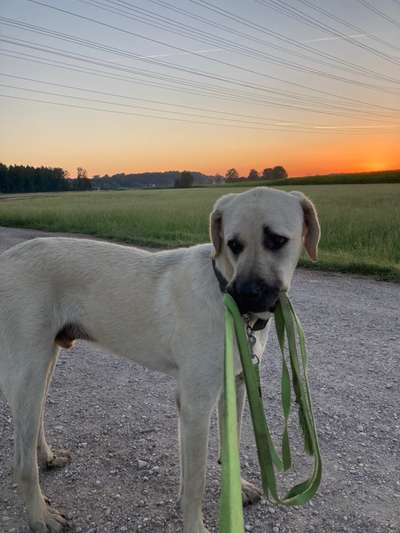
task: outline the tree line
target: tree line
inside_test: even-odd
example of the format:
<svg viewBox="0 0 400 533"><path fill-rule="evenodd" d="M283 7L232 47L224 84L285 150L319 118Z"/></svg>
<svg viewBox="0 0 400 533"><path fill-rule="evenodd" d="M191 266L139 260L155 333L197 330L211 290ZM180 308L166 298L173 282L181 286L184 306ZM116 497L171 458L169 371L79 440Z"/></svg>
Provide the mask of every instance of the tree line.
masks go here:
<svg viewBox="0 0 400 533"><path fill-rule="evenodd" d="M227 171L225 175L225 182L232 182L244 180L277 180L284 179L288 177L288 175L284 167L279 165L272 168L265 168L263 171L259 172L254 168L250 170L247 177L240 177L236 169L232 168Z"/></svg>
<svg viewBox="0 0 400 533"><path fill-rule="evenodd" d="M213 183L234 182L245 180L269 180L273 181L287 178L288 174L283 166L276 166L272 168L266 168L260 173L255 169L251 169L247 177L240 177L235 167L227 170L225 177L218 175L213 178ZM192 173L187 171L183 171L176 178L174 182L174 187L179 188L187 188L193 186L194 181Z"/></svg>
<svg viewBox="0 0 400 533"><path fill-rule="evenodd" d="M93 189L91 181L87 176L86 170L79 166L77 170L77 175L75 179L70 178L68 172L61 168L42 167L38 167L19 165L7 165L0 163L0 192L10 194L15 193L48 192L87 190Z"/></svg>

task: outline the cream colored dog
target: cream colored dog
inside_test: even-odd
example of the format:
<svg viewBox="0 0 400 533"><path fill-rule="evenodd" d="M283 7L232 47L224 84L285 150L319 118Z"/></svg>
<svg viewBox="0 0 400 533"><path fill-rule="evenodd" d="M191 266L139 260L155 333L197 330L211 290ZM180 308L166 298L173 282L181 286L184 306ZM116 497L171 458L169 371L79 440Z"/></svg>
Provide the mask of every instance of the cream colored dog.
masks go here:
<svg viewBox="0 0 400 533"><path fill-rule="evenodd" d="M39 486L38 462L63 464L68 458L51 450L46 441L43 426L43 414L46 395L60 346L68 348L76 337L92 341L112 352L175 377L177 381L177 399L180 429L181 471L181 499L185 533L205 533L201 509L205 480L207 447L210 415L220 396L223 380L224 326L223 298L220 288L225 285L237 302L241 311L254 321L271 316L281 290L288 290L303 244L311 257L315 260L320 232L316 212L311 202L300 193L287 193L269 188L259 187L243 193L224 196L216 204L210 219L210 233L213 245L208 244L155 253L98 241L54 237L37 239L17 245L0 256L0 386L11 408L15 425L15 464L17 481L24 500L30 526L34 532L59 532L66 524L65 518L49 505ZM257 332L257 353L263 354L267 336L266 329ZM252 498L258 493L250 484L243 482L246 495ZM239 378L239 413L243 404L243 387ZM237 358L237 374L242 370Z"/></svg>

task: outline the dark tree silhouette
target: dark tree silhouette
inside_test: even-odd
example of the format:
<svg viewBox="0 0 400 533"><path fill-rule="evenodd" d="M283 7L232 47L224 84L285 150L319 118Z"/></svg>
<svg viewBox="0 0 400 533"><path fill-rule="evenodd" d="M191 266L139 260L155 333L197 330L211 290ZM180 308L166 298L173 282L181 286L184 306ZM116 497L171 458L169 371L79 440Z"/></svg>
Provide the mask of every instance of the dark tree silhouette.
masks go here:
<svg viewBox="0 0 400 533"><path fill-rule="evenodd" d="M236 169L234 168L228 169L225 175L225 181L232 181L237 180L239 179L239 175Z"/></svg>
<svg viewBox="0 0 400 533"><path fill-rule="evenodd" d="M77 179L82 179L87 178L87 173L86 169L82 167L78 167L77 170Z"/></svg>
<svg viewBox="0 0 400 533"><path fill-rule="evenodd" d="M92 184L91 180L87 177L87 173L86 169L82 167L78 167L77 170L77 176L75 180L70 180L72 184L73 189L76 190L88 190L92 189Z"/></svg>
<svg viewBox="0 0 400 533"><path fill-rule="evenodd" d="M259 175L257 170L255 169L251 169L249 173L248 178L250 180L255 180L259 179Z"/></svg>
<svg viewBox="0 0 400 533"><path fill-rule="evenodd" d="M288 177L288 175L284 167L282 166L275 166L272 171L273 175L273 179L283 179Z"/></svg>
<svg viewBox="0 0 400 533"><path fill-rule="evenodd" d="M188 188L193 186L193 183L194 179L192 173L188 171L183 171L180 175L180 176L175 179L174 186L178 188Z"/></svg>
<svg viewBox="0 0 400 533"><path fill-rule="evenodd" d="M271 179L273 179L273 169L271 168L265 168L263 171L262 178L266 180Z"/></svg>
<svg viewBox="0 0 400 533"><path fill-rule="evenodd" d="M8 166L0 163L0 192L9 194L18 193L45 192L52 192L72 190L86 190L91 188L91 181L85 176L75 180L69 179L67 171L61 168L54 168L44 167L36 168L31 166L15 165Z"/></svg>

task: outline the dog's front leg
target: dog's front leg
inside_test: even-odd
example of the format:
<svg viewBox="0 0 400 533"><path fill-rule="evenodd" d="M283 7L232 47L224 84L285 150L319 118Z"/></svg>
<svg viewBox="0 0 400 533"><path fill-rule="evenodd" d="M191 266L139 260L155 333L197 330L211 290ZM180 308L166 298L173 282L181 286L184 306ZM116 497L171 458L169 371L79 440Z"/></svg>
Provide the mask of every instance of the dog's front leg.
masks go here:
<svg viewBox="0 0 400 533"><path fill-rule="evenodd" d="M191 393L180 392L178 401L179 413L181 455L181 492L181 502L184 525L184 533L208 533L203 523L202 506L205 484L207 454L210 414L215 403L195 395L192 388Z"/></svg>

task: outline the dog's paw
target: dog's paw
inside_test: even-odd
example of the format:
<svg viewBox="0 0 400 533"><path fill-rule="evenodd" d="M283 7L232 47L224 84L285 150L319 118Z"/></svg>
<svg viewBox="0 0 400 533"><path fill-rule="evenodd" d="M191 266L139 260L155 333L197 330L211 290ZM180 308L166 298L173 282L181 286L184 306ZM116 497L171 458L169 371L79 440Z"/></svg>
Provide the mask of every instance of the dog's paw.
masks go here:
<svg viewBox="0 0 400 533"><path fill-rule="evenodd" d="M243 479L242 478L241 483L242 499L244 507L250 505L257 503L262 498L263 494L261 490L251 483Z"/></svg>
<svg viewBox="0 0 400 533"><path fill-rule="evenodd" d="M66 518L63 514L52 508L44 502L42 509L40 518L32 520L29 523L31 530L35 533L60 533L66 531L70 529L68 522Z"/></svg>
<svg viewBox="0 0 400 533"><path fill-rule="evenodd" d="M71 451L67 449L55 449L47 459L44 466L48 470L56 468L62 468L71 462L72 458Z"/></svg>

